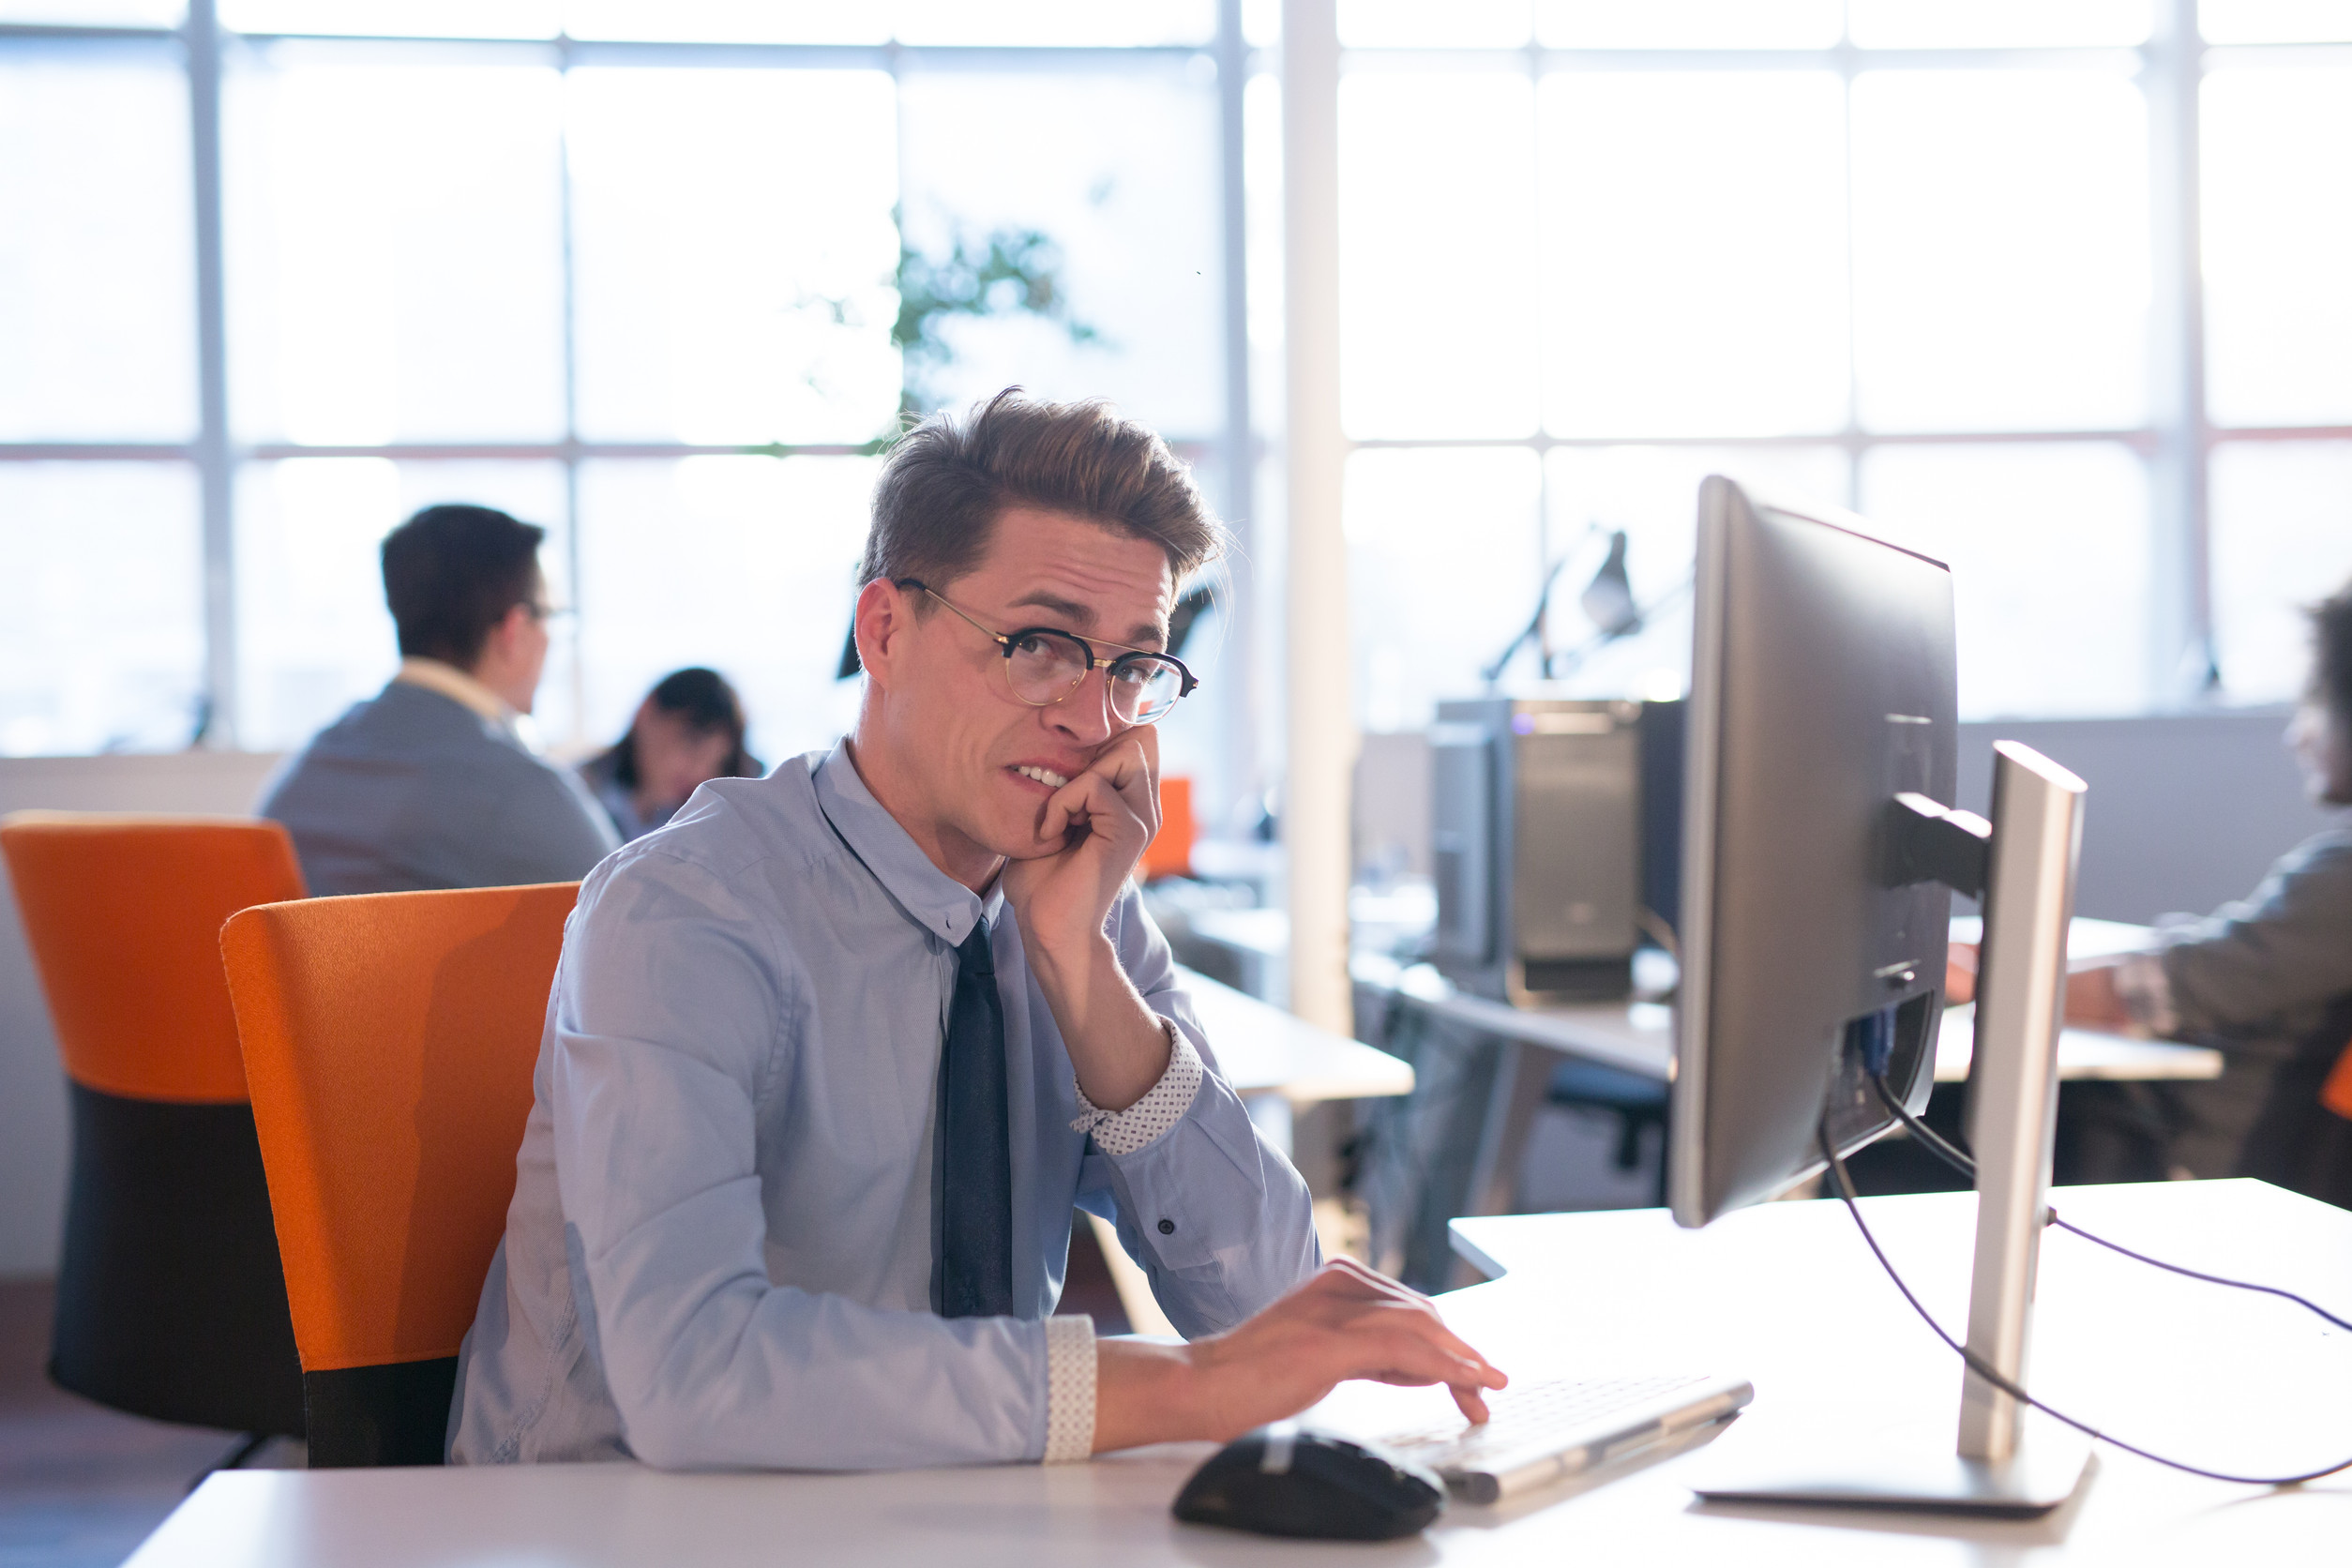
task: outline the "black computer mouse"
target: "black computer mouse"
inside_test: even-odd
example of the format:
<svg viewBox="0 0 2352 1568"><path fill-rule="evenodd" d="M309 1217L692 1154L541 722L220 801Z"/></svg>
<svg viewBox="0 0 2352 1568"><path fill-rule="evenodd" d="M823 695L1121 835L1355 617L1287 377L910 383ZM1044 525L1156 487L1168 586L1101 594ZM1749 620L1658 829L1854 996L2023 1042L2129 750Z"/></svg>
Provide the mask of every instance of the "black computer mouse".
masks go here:
<svg viewBox="0 0 2352 1568"><path fill-rule="evenodd" d="M1444 1485L1434 1472L1366 1445L1284 1422L1256 1429L1229 1443L1198 1470L1177 1497L1172 1509L1178 1519L1280 1536L1359 1540L1391 1540L1422 1530L1442 1512L1447 1499Z"/></svg>

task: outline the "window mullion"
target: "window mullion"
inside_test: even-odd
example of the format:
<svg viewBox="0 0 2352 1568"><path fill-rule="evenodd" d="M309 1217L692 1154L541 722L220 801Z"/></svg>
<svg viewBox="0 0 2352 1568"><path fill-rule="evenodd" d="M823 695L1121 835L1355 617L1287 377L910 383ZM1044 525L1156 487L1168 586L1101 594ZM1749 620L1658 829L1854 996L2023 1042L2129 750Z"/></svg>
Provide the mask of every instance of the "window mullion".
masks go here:
<svg viewBox="0 0 2352 1568"><path fill-rule="evenodd" d="M196 450L200 482L204 573L204 687L206 709L200 731L201 742L213 748L234 749L238 741L238 699L232 462L229 433L221 162L220 51L215 0L189 0L184 28L191 124L200 423Z"/></svg>
<svg viewBox="0 0 2352 1568"><path fill-rule="evenodd" d="M2151 500L2148 695L2161 707L2194 698L2218 686L2209 580L2209 460L2210 435L2206 409L2200 219L2200 93L2203 68L2196 0L2165 0L2155 34L2147 48L2142 81L2149 113L2152 274L2150 422L2157 436Z"/></svg>

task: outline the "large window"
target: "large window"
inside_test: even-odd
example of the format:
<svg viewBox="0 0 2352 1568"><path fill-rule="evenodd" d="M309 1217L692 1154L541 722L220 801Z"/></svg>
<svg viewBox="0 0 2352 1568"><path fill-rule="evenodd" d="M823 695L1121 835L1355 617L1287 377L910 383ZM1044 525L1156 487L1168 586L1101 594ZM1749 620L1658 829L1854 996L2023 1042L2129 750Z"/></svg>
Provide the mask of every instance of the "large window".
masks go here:
<svg viewBox="0 0 2352 1568"><path fill-rule="evenodd" d="M1961 6L1917 0L1667 0L1638 6L1538 0L1441 7L1340 0L1344 400L1360 719L1376 731L1417 726L1441 696L1466 694L1530 611L1541 573L1566 560L1545 634L1560 673L1596 694L1676 690L1686 668L1693 501L1699 477L1722 470L1863 512L1955 565L1966 714L2128 713L2199 701L2291 698L2306 657L2299 607L2352 573L2352 7L2234 1L2125 0ZM1575 600L1621 528L1646 632L1596 650Z"/></svg>
<svg viewBox="0 0 2352 1568"><path fill-rule="evenodd" d="M931 260L1033 234L1065 309L1057 318L1006 309L946 321L921 395L957 403L1017 381L1044 396L1108 395L1173 441L1221 501L1247 483L1226 368L1242 280L1228 276L1218 10L1213 0L1098 5L857 0L823 7L708 0L0 0L0 755L212 744L289 747L389 676L397 658L375 567L382 535L423 504L479 500L545 526L551 596L569 608L537 703L541 733L578 748L617 736L653 679L688 662L716 666L743 689L765 759L825 744L848 723L855 686L835 681L879 440L895 428L910 381L895 340L902 248ZM1167 737L1177 767L1215 768L1223 681Z"/></svg>
<svg viewBox="0 0 2352 1568"><path fill-rule="evenodd" d="M852 691L832 681L874 448L909 390L956 402L1017 380L1046 395L1108 394L1177 442L1229 517L1256 516L1249 407L1279 333L1278 89L1272 0L843 0L832 6L664 0L0 0L0 550L25 567L0 584L0 754L296 742L394 666L372 555L384 529L427 501L478 498L547 526L551 589L574 608L540 698L543 732L580 746L617 734L649 679L682 662L715 663L746 690L766 757L824 743ZM2352 8L2307 0L2088 0L1957 6L1922 0L1341 1L1342 368L1359 716L1371 729L1413 728L1502 648L1548 567L1566 561L1544 641L1590 690L1671 690L1684 662L1693 492L1716 469L1859 508L1959 567L1964 707L1972 714L2106 713L2292 697L2305 658L2299 607L2352 572ZM905 367L892 340L900 263L1027 232L1046 235L1066 312L945 320L946 362ZM1249 628L1213 620L1195 649L1213 669L1165 740L1216 804L1256 788ZM1647 632L1591 651L1574 593L1621 528ZM1259 533L1238 570L1278 573L1279 538Z"/></svg>

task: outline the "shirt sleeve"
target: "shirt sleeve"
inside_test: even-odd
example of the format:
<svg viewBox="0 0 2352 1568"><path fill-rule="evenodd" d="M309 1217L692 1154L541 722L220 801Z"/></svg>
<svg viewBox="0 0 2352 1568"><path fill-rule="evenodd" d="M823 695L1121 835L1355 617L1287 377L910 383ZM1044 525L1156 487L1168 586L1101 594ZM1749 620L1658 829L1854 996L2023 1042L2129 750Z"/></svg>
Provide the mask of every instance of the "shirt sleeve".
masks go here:
<svg viewBox="0 0 2352 1568"><path fill-rule="evenodd" d="M1160 1019L1170 1039L1170 1059L1160 1079L1141 1098L1123 1111L1112 1112L1094 1106L1080 1085L1076 1093L1083 1113L1070 1123L1073 1131L1089 1133L1101 1152L1113 1156L1136 1153L1170 1130L1188 1109L1207 1071L1193 1045L1169 1019Z"/></svg>
<svg viewBox="0 0 2352 1568"><path fill-rule="evenodd" d="M1286 1156L1260 1138L1241 1100L1218 1071L1214 1046L1202 1031L1167 943L1130 886L1114 910L1109 928L1123 967L1148 1004L1177 1034L1169 1067L1151 1094L1093 1130L1080 1182L1080 1205L1115 1222L1123 1247L1144 1270L1169 1321L1188 1338L1226 1330L1264 1307L1309 1276L1321 1262L1308 1190ZM1187 1052L1200 1073L1187 1091ZM1181 1103L1181 1110L1162 1126L1153 1125ZM1148 1112L1144 1103L1164 1094Z"/></svg>
<svg viewBox="0 0 2352 1568"><path fill-rule="evenodd" d="M2179 1021L2160 954L2138 954L2127 957L2117 968L2114 979L2115 988L2135 1025L2155 1036L2170 1036L2179 1031Z"/></svg>
<svg viewBox="0 0 2352 1568"><path fill-rule="evenodd" d="M1047 1465L1075 1462L1092 1457L1096 1409L1096 1358L1092 1319L1083 1315L1049 1317L1045 1323L1048 1364L1048 1407L1047 1438L1042 1458Z"/></svg>
<svg viewBox="0 0 2352 1568"><path fill-rule="evenodd" d="M2287 1017L2352 991L2352 833L2330 833L2308 841L2279 860L2248 899L2224 906L2212 915L2169 937L2160 960L2176 1031L2195 1033L2235 1034L2260 1031Z"/></svg>
<svg viewBox="0 0 2352 1568"><path fill-rule="evenodd" d="M1092 1331L1009 1318L944 1319L773 1284L768 1277L755 1109L776 1087L795 1038L792 961L772 932L707 871L641 846L592 879L574 921L555 986L549 1099L559 1192L582 1336L604 1378L630 1452L656 1467L871 1470L1023 1460L1070 1453L1081 1425L1092 1446Z"/></svg>

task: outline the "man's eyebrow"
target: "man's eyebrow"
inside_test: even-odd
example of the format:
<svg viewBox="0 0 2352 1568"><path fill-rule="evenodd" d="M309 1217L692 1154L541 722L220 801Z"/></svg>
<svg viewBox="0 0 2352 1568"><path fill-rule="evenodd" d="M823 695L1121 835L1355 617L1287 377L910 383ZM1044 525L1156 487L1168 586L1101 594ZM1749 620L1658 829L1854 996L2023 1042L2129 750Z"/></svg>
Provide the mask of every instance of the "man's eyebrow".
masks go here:
<svg viewBox="0 0 2352 1568"><path fill-rule="evenodd" d="M1080 631L1093 631L1099 618L1091 606L1063 598L1047 590L1034 590L1013 600L1013 608L1033 607L1049 611ZM1138 623L1130 633L1127 646L1156 649L1165 645L1167 635L1166 626L1155 622Z"/></svg>

